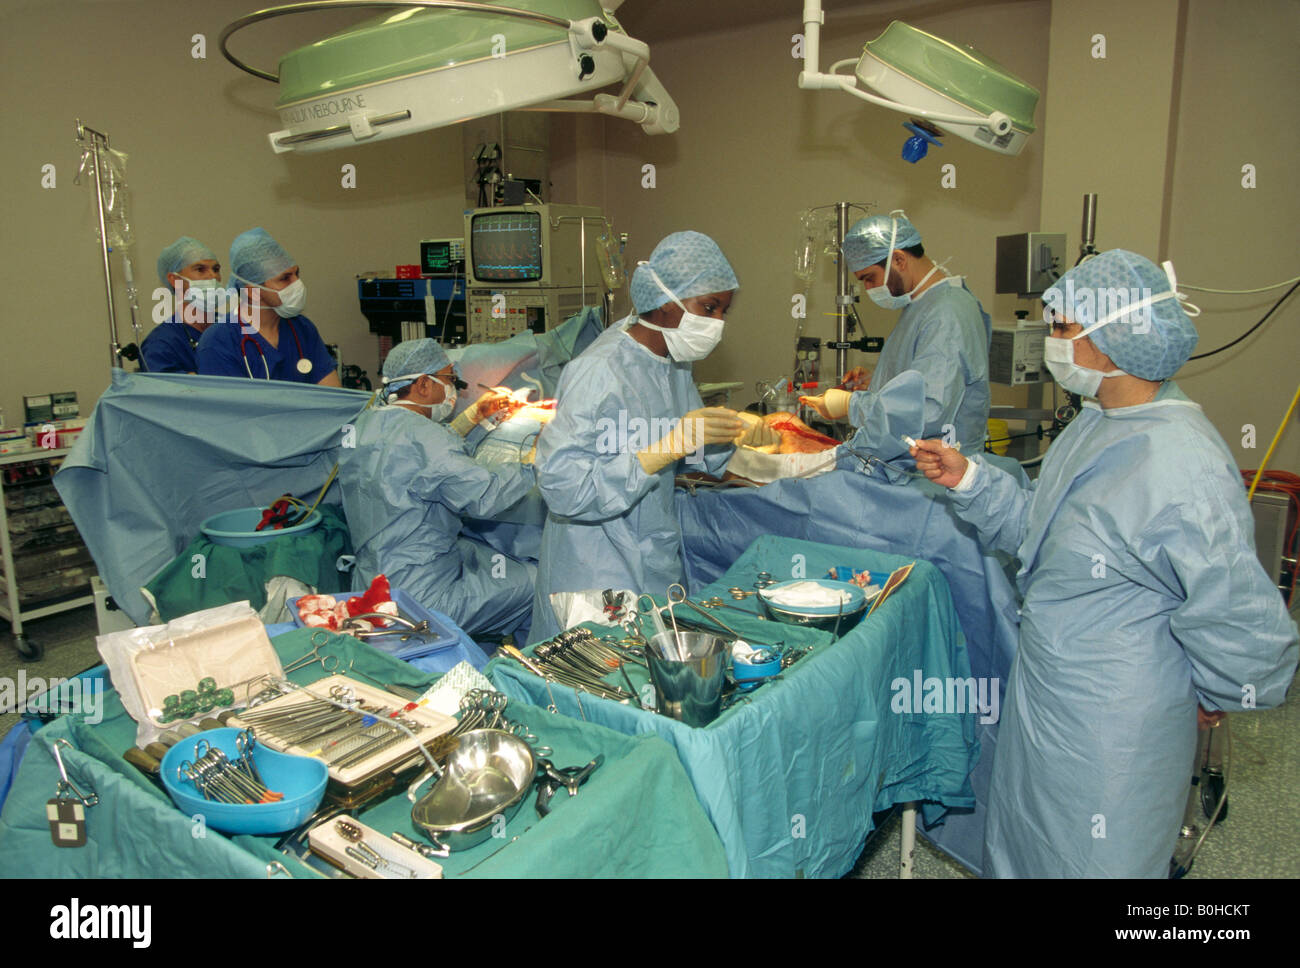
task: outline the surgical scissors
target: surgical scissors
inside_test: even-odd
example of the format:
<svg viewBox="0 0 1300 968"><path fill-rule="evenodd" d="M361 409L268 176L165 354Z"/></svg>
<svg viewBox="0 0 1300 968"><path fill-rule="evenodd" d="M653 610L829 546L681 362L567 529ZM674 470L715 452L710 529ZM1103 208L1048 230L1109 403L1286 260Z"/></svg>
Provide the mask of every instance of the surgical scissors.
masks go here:
<svg viewBox="0 0 1300 968"><path fill-rule="evenodd" d="M341 665L341 659L336 655L330 654L322 655L319 649L329 641L329 633L321 631L313 632L311 639L312 649L288 665L283 667L283 672L287 674L306 667L315 662L319 662L327 675L337 672ZM333 665L328 664L333 660Z"/></svg>
<svg viewBox="0 0 1300 968"><path fill-rule="evenodd" d="M684 587L680 584L672 584L667 591L667 597L670 604L685 604L708 620L724 629L735 638L740 639L744 637L716 616L688 599ZM680 593L680 597L674 598L674 590Z"/></svg>

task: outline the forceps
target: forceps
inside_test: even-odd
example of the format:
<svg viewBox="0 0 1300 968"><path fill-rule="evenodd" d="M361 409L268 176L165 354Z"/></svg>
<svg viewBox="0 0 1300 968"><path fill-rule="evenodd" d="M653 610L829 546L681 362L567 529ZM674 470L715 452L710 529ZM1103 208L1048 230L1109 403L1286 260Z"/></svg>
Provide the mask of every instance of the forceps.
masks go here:
<svg viewBox="0 0 1300 968"><path fill-rule="evenodd" d="M680 584L673 584L668 587L667 598L671 605L685 604L711 622L723 628L736 639L744 639L741 635L715 615L697 605L688 599L684 587ZM679 597L674 597L674 592L679 593Z"/></svg>
<svg viewBox="0 0 1300 968"><path fill-rule="evenodd" d="M321 647L329 641L329 633L318 631L311 636L312 649L288 665L283 667L283 672L287 674L310 665L315 662L320 662L326 674L333 674L340 668L341 662L339 656L330 654L324 655L320 653ZM329 665L332 659L333 665Z"/></svg>

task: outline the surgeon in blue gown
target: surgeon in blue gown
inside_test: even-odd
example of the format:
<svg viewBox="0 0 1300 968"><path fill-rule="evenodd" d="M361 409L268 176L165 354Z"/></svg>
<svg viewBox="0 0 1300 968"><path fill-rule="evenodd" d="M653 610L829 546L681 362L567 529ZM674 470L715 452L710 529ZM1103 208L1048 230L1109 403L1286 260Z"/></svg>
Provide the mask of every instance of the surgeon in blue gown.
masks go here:
<svg viewBox="0 0 1300 968"><path fill-rule="evenodd" d="M141 343L142 369L148 372L198 373L197 347L203 333L213 324L220 292L221 264L214 252L199 240L183 235L165 248L156 263L160 283L179 297L171 317L153 329Z"/></svg>
<svg viewBox="0 0 1300 968"><path fill-rule="evenodd" d="M507 393L490 390L450 423L458 381L448 355L434 339L416 339L397 344L383 363L385 406L365 411L355 424L355 445L341 447L339 481L357 560L353 581L354 590L365 589L378 573L425 606L447 614L471 636L519 635L528 628L536 568L461 535L461 516L490 518L518 503L535 486L532 466L521 464L491 469L476 463L466 450L464 436L483 418L512 405Z"/></svg>
<svg viewBox="0 0 1300 968"><path fill-rule="evenodd" d="M342 385L333 360L314 323L302 313L306 303L306 288L295 260L261 227L243 232L232 242L229 259L232 284L241 290L239 315L204 332L198 347L199 374L277 380L338 387Z"/></svg>
<svg viewBox="0 0 1300 968"><path fill-rule="evenodd" d="M737 441L766 443L761 422L747 421L727 408L704 408L692 376L692 363L707 356L721 339L725 316L738 285L734 271L714 240L698 232L677 232L665 238L635 271L630 288L635 314L606 330L590 347L566 365L559 384L556 415L540 436L537 451L538 484L548 507L541 548L531 643L562 631L549 598L552 593L611 588L663 594L669 584L684 580L680 530L672 501L677 469L721 476Z"/></svg>
<svg viewBox="0 0 1300 968"><path fill-rule="evenodd" d="M1232 454L1204 414L1170 379L1188 358L1198 338L1177 294L1174 274L1131 252L1113 249L1075 267L1043 295L1053 332L1044 354L1058 383L1087 399L1081 413L1047 451L1039 480L1025 488L978 457L970 460L932 438L912 449L922 472L945 487L958 515L975 525L986 545L1019 556L1023 602L1018 652L1012 667L993 768L983 870L999 877L1167 877L1193 770L1199 703L1212 719L1225 711L1273 707L1282 702L1297 668L1297 628L1254 553L1252 517Z"/></svg>
<svg viewBox="0 0 1300 968"><path fill-rule="evenodd" d="M863 429L873 413L880 413L874 399L888 382L905 370L919 370L926 382L925 436L959 441L967 454L981 451L986 434L990 400L988 365L991 335L991 319L960 277L950 277L925 254L920 233L900 210L888 216L873 216L856 221L843 239L843 253L850 270L864 284L867 296L881 308L902 311L897 324L886 340L867 389L857 389L866 385L866 371L858 367L846 374L845 389L830 389L824 395L802 398L828 420L848 417L852 425Z"/></svg>

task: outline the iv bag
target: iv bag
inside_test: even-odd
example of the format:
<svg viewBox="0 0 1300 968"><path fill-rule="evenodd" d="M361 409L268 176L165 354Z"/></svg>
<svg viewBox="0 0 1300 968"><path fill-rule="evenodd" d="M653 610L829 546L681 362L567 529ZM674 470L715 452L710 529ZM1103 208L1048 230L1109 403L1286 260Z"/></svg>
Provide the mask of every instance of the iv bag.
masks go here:
<svg viewBox="0 0 1300 968"><path fill-rule="evenodd" d="M127 209L127 187L125 177L127 155L117 150L101 146L99 150L99 181L105 229L109 248L119 248L129 246L133 243L133 232ZM91 189L89 216L96 240L100 240L99 217L93 192L95 184L95 172L91 170L95 153L90 146L84 147L78 181L84 176Z"/></svg>
<svg viewBox="0 0 1300 968"><path fill-rule="evenodd" d="M620 242L615 236L607 220L597 240L597 251L600 268L605 287L608 292L614 292L627 284L627 275Z"/></svg>

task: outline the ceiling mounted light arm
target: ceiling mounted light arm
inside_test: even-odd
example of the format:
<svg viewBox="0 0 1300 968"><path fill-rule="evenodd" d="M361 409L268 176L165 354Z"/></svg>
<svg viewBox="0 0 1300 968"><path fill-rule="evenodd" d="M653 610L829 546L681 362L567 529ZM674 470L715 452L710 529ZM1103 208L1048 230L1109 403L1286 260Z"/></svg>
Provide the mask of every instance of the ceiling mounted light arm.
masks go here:
<svg viewBox="0 0 1300 968"><path fill-rule="evenodd" d="M798 88L813 90L840 90L864 101L948 128L957 136L1004 154L1018 154L1026 138L1033 132L1032 116L1039 92L972 48L955 45L895 20L876 40L867 43L861 57L836 61L825 74L820 69L820 31L825 20L821 0L803 0L804 66L798 77ZM986 103L990 95L1004 99L1007 111ZM843 67L856 66L855 74L840 73ZM882 93L869 93L866 86Z"/></svg>

